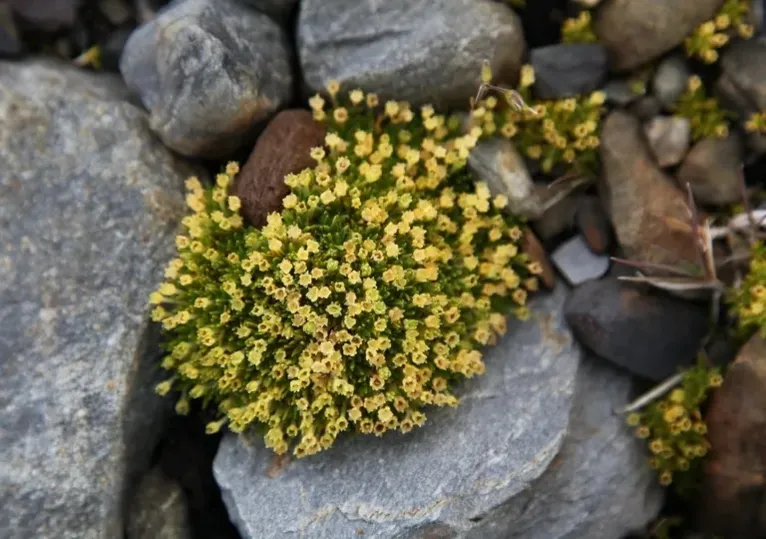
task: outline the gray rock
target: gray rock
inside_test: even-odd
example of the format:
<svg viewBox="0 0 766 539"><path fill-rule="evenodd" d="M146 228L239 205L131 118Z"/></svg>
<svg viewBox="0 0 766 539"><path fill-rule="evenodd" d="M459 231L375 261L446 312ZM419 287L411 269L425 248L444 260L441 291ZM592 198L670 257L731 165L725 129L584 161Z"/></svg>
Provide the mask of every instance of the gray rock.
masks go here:
<svg viewBox="0 0 766 539"><path fill-rule="evenodd" d="M603 88L608 102L622 107L626 106L646 94L646 89L645 84L641 84L641 80L635 80L627 78L616 78L608 81Z"/></svg>
<svg viewBox="0 0 766 539"><path fill-rule="evenodd" d="M656 381L661 381L676 373L679 367L688 366L696 360L700 345L708 330L708 314L704 307L666 294L645 290L612 277L589 281L576 288L568 298L565 307L566 320L579 342L600 357L639 376Z"/></svg>
<svg viewBox="0 0 766 539"><path fill-rule="evenodd" d="M553 239L557 236L569 230L574 226L578 203L578 196L574 194L562 198L545 210L542 216L536 220L531 224L536 234L545 242Z"/></svg>
<svg viewBox="0 0 766 539"><path fill-rule="evenodd" d="M334 539L343 537L388 538L460 537L505 538L515 527L489 528L502 517L492 510L522 494L545 471L565 438L580 353L563 324L561 309L568 291L561 283L552 293L538 295L531 303L534 318L526 323L512 322L505 337L486 353L487 373L462 384L462 404L454 409L431 410L425 426L405 435L390 433L380 438L361 435L342 439L326 452L286 464L274 480L267 476L273 456L259 439L225 435L214 463L214 472L231 517L245 539L295 538ZM537 519L544 519L551 509L541 507Z"/></svg>
<svg viewBox="0 0 766 539"><path fill-rule="evenodd" d="M323 91L329 80L338 80L344 89L358 88L378 93L382 99L406 100L417 105L428 102L436 106L466 108L470 97L475 96L479 85L482 61L489 60L496 81L513 82L518 75L525 49L520 19L508 6L487 0L389 0L385 2L374 0L303 0L300 7L297 36L300 61L306 83L312 90Z"/></svg>
<svg viewBox="0 0 766 539"><path fill-rule="evenodd" d="M594 14L594 30L600 41L609 50L612 67L619 71L626 71L642 65L669 51L683 42L684 38L700 24L713 17L724 0L679 0L671 3L666 0L623 0L604 3Z"/></svg>
<svg viewBox="0 0 766 539"><path fill-rule="evenodd" d="M30 26L37 30L52 31L72 26L77 18L77 13L84 0L6 0L14 12Z"/></svg>
<svg viewBox="0 0 766 539"><path fill-rule="evenodd" d="M606 50L601 44L556 44L537 48L530 50L530 60L535 72L535 79L534 90L536 96L542 99L555 99L580 95L589 93L597 89L606 79L608 68L608 59Z"/></svg>
<svg viewBox="0 0 766 539"><path fill-rule="evenodd" d="M121 537L125 488L148 463L166 404L152 392L157 375L157 334L147 323L147 295L161 281L163 268L173 254L176 225L184 214L183 179L192 171L164 148L149 130L145 112L125 101L128 94L118 76L89 74L63 64L38 62L0 63L0 194L0 366L0 485L0 537L19 539L33 538L94 539Z"/></svg>
<svg viewBox="0 0 766 539"><path fill-rule="evenodd" d="M610 265L610 259L608 255L601 255L593 253L581 235L577 235L558 247L551 255L551 260L570 285L577 286L589 280L601 278L608 270Z"/></svg>
<svg viewBox="0 0 766 539"><path fill-rule="evenodd" d="M298 0L237 0L241 3L249 6L270 16L275 20L279 22L286 22L292 13L296 8L298 4Z"/></svg>
<svg viewBox="0 0 766 539"><path fill-rule="evenodd" d="M683 57L676 55L672 55L661 61L655 72L652 81L652 90L654 95L666 109L670 110L674 106L685 89L690 72L687 64Z"/></svg>
<svg viewBox="0 0 766 539"><path fill-rule="evenodd" d="M151 126L166 145L183 155L214 158L226 155L252 139L256 125L267 118L292 98L291 52L285 33L271 18L232 0L188 0L172 4L154 19L138 28L126 43L120 63L120 70L129 87L138 94L151 115Z"/></svg>
<svg viewBox="0 0 766 539"><path fill-rule="evenodd" d="M508 198L508 209L511 213L531 219L539 218L545 209L543 202L525 164L524 160L516 150L512 142L506 138L494 137L495 138L481 140L470 154L468 161L468 167L480 181L486 182L493 195L502 194Z"/></svg>
<svg viewBox="0 0 766 539"><path fill-rule="evenodd" d="M648 120L659 114L662 109L662 105L656 97L652 95L645 95L629 105L628 109L630 113L642 120Z"/></svg>
<svg viewBox="0 0 766 539"><path fill-rule="evenodd" d="M128 515L126 539L191 539L192 535L190 527L186 497L180 485L166 477L160 469L155 467L141 479L133 496Z"/></svg>
<svg viewBox="0 0 766 539"><path fill-rule="evenodd" d="M741 201L740 177L744 154L743 144L741 138L735 131L724 139L712 138L705 138L697 142L688 153L678 173L678 179L681 185L689 184L696 200L702 204L719 205L726 205Z"/></svg>
<svg viewBox="0 0 766 539"><path fill-rule="evenodd" d="M499 536L508 539L615 539L642 531L657 515L662 505L663 493L647 464L646 450L625 426L621 416L612 411L627 404L632 394L632 378L600 360L585 356L578 370L574 403L570 416L569 431L561 450L548 470L526 491L490 513L468 537L474 539Z"/></svg>
<svg viewBox="0 0 766 539"><path fill-rule="evenodd" d="M676 165L682 161L689 148L691 133L691 124L687 118L676 116L656 116L644 125L644 130L650 148L660 167L664 168Z"/></svg>

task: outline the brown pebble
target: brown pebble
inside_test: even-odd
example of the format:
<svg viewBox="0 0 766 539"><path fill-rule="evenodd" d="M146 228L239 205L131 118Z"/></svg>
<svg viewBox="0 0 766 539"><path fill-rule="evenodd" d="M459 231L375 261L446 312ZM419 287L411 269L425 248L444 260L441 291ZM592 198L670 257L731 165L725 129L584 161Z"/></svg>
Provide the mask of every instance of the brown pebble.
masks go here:
<svg viewBox="0 0 766 539"><path fill-rule="evenodd" d="M271 121L258 139L252 152L234 183L232 192L242 200L242 216L256 227L264 226L268 213L279 211L282 207L282 199L290 192L284 181L286 174L295 173L314 166L315 162L309 155L311 147L323 146L326 129L314 120L311 113L305 110L292 109L280 112Z"/></svg>
<svg viewBox="0 0 766 539"><path fill-rule="evenodd" d="M611 245L611 230L608 218L599 199L594 196L583 196L579 202L575 219L577 226L582 234L588 247L596 254L602 254L608 251Z"/></svg>
<svg viewBox="0 0 766 539"><path fill-rule="evenodd" d="M547 288L553 289L556 281L556 273L551 264L543 246L539 240L530 229L525 229L521 244L522 250L529 255L531 261L540 263L542 267L543 271L538 277L543 285Z"/></svg>

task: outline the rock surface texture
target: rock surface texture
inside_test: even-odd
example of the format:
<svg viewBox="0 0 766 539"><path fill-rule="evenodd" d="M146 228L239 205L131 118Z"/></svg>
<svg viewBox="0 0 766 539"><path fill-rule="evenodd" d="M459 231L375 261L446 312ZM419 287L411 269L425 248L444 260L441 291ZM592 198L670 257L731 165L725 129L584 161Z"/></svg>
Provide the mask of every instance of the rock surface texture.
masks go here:
<svg viewBox="0 0 766 539"><path fill-rule="evenodd" d="M724 0L612 0L603 4L597 11L594 18L594 30L602 44L606 46L610 54L612 67L618 70L628 70L639 66L667 52L683 42L684 38L700 24L712 18Z"/></svg>
<svg viewBox="0 0 766 539"><path fill-rule="evenodd" d="M122 537L125 489L150 458L165 405L153 392L157 347L155 331L148 331L147 295L160 281L163 267L172 256L174 233L184 210L183 179L190 171L151 134L145 112L125 101L127 91L117 77L90 75L58 63L0 63L0 231L0 410L0 537L17 539L36 538L87 539Z"/></svg>
<svg viewBox="0 0 766 539"><path fill-rule="evenodd" d="M658 510L657 494L650 489L651 474L648 468L635 465L643 455L628 433L619 431L616 420L605 420L616 400L625 399L629 382L623 378L595 401L575 405L589 409L577 417L587 426L577 426L565 443L576 383L603 384L615 373L590 374L590 365L578 373L582 355L564 326L561 311L567 290L560 283L555 290L537 297L531 305L534 314L530 322L513 324L499 344L487 352L487 373L464 384L461 404L457 409L432 411L425 426L407 435L363 436L345 439L329 452L302 460L288 461L274 457L257 438L239 439L233 435L225 436L213 467L230 514L245 539L309 537L317 539L347 537L421 539L437 537L489 539L515 537L565 538L570 530L607 530L616 537L645 523ZM604 466L611 481L619 477L618 487L607 487L595 468ZM591 436L584 446L576 436ZM561 501L550 506L546 500L558 497ZM565 457L556 457L564 443ZM519 533L519 523L526 527L526 534ZM623 510L632 513L626 520Z"/></svg>
<svg viewBox="0 0 766 539"><path fill-rule="evenodd" d="M268 16L233 0L188 0L173 3L158 16L137 29L129 38L120 61L120 70L130 88L138 94L151 115L151 126L167 146L183 155L210 158L222 157L252 139L257 124L268 117L292 98L291 52L284 30Z"/></svg>
<svg viewBox="0 0 766 539"><path fill-rule="evenodd" d="M524 38L519 18L508 6L487 0L393 0L382 2L375 0L303 0L300 7L297 35L300 63L306 83L313 90L323 90L329 81L337 79L346 90L358 87L366 91L377 92L382 99L406 100L416 105L430 103L437 107L454 106L465 108L479 85L482 60L489 60L496 80L513 82L518 72L525 50Z"/></svg>
<svg viewBox="0 0 766 539"><path fill-rule="evenodd" d="M138 485L130 506L127 527L126 539L191 539L192 535L188 515L188 510L186 497L180 485L166 477L159 468L154 468L144 476Z"/></svg>

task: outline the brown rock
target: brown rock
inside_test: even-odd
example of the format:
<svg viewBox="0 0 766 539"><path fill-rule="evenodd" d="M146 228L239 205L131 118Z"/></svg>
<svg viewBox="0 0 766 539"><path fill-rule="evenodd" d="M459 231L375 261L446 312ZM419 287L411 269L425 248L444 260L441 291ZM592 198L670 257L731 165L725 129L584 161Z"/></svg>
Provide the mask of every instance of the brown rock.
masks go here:
<svg viewBox="0 0 766 539"><path fill-rule="evenodd" d="M706 419L708 427L708 438L712 446L707 461L701 495L700 521L707 532L731 539L765 537L766 533L766 340L756 333L740 351L737 358L728 370L724 383L713 395Z"/></svg>
<svg viewBox="0 0 766 539"><path fill-rule="evenodd" d="M532 261L539 262L543 268L543 272L539 277L540 282L546 287L550 289L554 289L556 278L556 274L554 269L550 262L547 254L543 246L539 240L530 229L525 229L521 244L523 251L527 253Z"/></svg>
<svg viewBox="0 0 766 539"><path fill-rule="evenodd" d="M283 181L286 174L299 172L315 165L309 154L311 148L323 145L325 128L313 120L311 113L305 110L283 110L270 122L259 138L251 154L234 183L233 193L242 199L242 214L250 223L258 227L264 225L268 214L281 209L283 199L290 191Z"/></svg>
<svg viewBox="0 0 766 539"><path fill-rule="evenodd" d="M576 216L576 223L588 246L594 253L601 254L607 252L611 246L611 239L612 235L609 220L597 196L584 196L579 201Z"/></svg>
<svg viewBox="0 0 766 539"><path fill-rule="evenodd" d="M597 11L594 22L594 30L600 41L609 51L613 68L621 71L635 68L661 55L682 43L685 37L700 24L714 16L724 0L612 0L603 4Z"/></svg>
<svg viewBox="0 0 766 539"><path fill-rule="evenodd" d="M610 114L605 120L601 137L602 183L607 208L618 239L628 258L639 261L669 264L698 264L690 222L690 215L685 195L673 185L673 180L658 167L643 137L641 123L629 114L618 110Z"/></svg>
<svg viewBox="0 0 766 539"><path fill-rule="evenodd" d="M678 179L681 185L689 184L696 200L701 203L712 205L726 205L741 201L740 180L740 168L743 164L744 150L742 140L736 132L732 132L729 136L723 139L711 138L702 139L694 145L684 160L678 174Z"/></svg>

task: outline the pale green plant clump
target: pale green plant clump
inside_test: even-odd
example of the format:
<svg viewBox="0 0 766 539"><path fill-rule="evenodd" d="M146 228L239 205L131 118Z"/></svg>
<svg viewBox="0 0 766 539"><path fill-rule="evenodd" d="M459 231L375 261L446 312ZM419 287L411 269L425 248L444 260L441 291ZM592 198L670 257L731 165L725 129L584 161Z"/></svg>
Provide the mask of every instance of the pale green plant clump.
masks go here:
<svg viewBox="0 0 766 539"><path fill-rule="evenodd" d="M459 402L452 391L457 382L484 373L481 348L495 343L506 330L506 313L527 319L527 293L536 290L540 267L519 250L523 223L502 211L508 201L502 196L491 196L487 185L474 183L466 169L466 159L483 131L477 127L464 134L457 118L447 119L426 105L416 112L407 103L391 101L379 105L377 95L354 90L340 100L338 84L329 85L330 105L318 94L310 100L315 120L328 124L325 145L310 152L317 165L284 179L291 192L283 199L283 211L270 214L262 230L247 226L240 215L240 200L228 192L239 166L231 162L210 189L194 178L187 180L187 202L193 213L182 219L186 231L175 239L179 255L166 267L166 281L151 296L154 320L163 323L168 353L161 365L172 374L156 388L162 395L174 390L181 394L175 409L185 414L192 398L214 406L219 416L206 427L211 434L225 426L238 433L253 425L264 431L266 445L281 455L289 450L299 458L331 447L342 431L379 435L395 429L405 433L424 424L426 406L455 406Z"/></svg>
<svg viewBox="0 0 766 539"><path fill-rule="evenodd" d="M724 138L729 134L728 119L733 115L721 107L716 97L709 97L701 80L697 75L693 75L688 78L686 87L673 111L676 116L687 118L690 122L692 140L696 141L705 137Z"/></svg>
<svg viewBox="0 0 766 539"><path fill-rule="evenodd" d="M593 29L591 12L587 10L582 10L577 17L565 19L561 28L561 37L562 43L568 44L587 43L596 43L598 39Z"/></svg>
<svg viewBox="0 0 766 539"><path fill-rule="evenodd" d="M747 333L758 332L766 338L766 249L762 241L757 241L751 249L751 257L747 274L740 285L731 289L729 293L729 299L733 312L737 316L740 329Z"/></svg>
<svg viewBox="0 0 766 539"><path fill-rule="evenodd" d="M699 25L684 41L684 46L688 57L697 57L705 63L714 64L719 58L719 50L729 42L732 34L744 39L750 39L754 33L754 27L746 21L750 8L750 0L726 0L714 18Z"/></svg>
<svg viewBox="0 0 766 539"><path fill-rule="evenodd" d="M531 65L523 65L520 80L516 90L521 99L530 105L523 107L499 107L500 102L492 95L479 102L472 115L473 124L480 127L483 133L496 134L512 140L519 151L531 159L538 162L545 173L551 172L555 166L560 165L575 173L593 175L598 167L601 122L604 111L605 93L596 90L589 95L555 100L537 100L532 97L532 88L535 82L535 73ZM492 78L489 72L484 79Z"/></svg>
<svg viewBox="0 0 766 539"><path fill-rule="evenodd" d="M717 368L710 368L701 363L689 369L684 373L681 387L673 390L668 396L647 406L642 412L628 414L627 424L635 428L635 435L639 438L647 440L650 453L649 462L650 467L657 472L660 483L665 486L670 485L676 477L698 470L703 457L709 452L710 444L706 438L707 426L703 420L700 408L705 401L711 389L721 386L723 379Z"/></svg>

